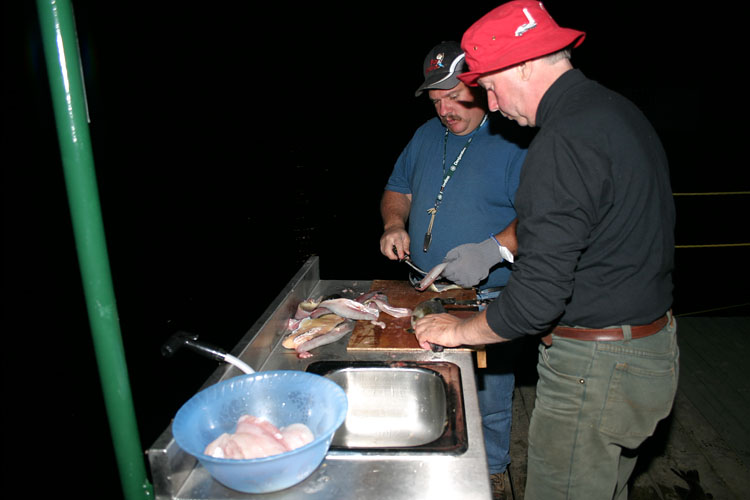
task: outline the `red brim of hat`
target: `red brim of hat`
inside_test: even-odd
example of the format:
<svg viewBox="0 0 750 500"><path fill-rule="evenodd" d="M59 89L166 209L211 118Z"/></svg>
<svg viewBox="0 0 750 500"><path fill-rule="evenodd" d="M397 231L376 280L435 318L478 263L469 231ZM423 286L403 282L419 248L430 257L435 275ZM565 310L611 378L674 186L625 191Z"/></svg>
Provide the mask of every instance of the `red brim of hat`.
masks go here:
<svg viewBox="0 0 750 500"><path fill-rule="evenodd" d="M483 75L503 70L530 60L542 57L551 54L569 47L576 48L584 41L585 32L565 28L557 27L555 35L541 40L535 40L533 44L520 43L506 50L497 50L490 54L485 54L482 60L470 54L471 48L462 44L470 70L457 77L468 86L477 86L477 80Z"/></svg>

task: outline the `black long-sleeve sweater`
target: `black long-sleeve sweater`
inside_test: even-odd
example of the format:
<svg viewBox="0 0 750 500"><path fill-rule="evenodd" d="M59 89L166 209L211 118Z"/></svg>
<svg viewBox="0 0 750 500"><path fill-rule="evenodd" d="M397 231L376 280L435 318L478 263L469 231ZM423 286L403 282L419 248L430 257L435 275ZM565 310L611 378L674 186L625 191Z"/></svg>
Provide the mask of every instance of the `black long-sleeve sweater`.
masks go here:
<svg viewBox="0 0 750 500"><path fill-rule="evenodd" d="M624 324L647 324L664 314L671 305L675 215L666 155L653 127L635 105L620 95L585 77L581 71L573 69L563 74L541 98L535 122L540 129L531 144L522 171L516 202L519 223L517 231L519 250L509 283L500 298L488 306L487 319L492 330L502 337L511 338L547 331L557 323L595 328Z"/></svg>

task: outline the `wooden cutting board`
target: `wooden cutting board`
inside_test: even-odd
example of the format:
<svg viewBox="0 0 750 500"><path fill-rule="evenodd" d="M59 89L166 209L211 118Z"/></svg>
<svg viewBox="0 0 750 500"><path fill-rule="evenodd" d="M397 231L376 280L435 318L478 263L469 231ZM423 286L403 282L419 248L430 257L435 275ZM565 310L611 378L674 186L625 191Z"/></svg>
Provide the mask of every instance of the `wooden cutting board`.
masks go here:
<svg viewBox="0 0 750 500"><path fill-rule="evenodd" d="M358 321L347 345L347 351L399 350L422 351L414 334L407 331L411 326L411 317L397 318L381 312L379 320L386 324L384 329L367 321ZM383 292L388 298L389 304L395 307L406 307L412 309L421 303L435 297L448 298L454 298L458 300L471 300L476 299L476 291L472 289L462 289L448 290L441 293L429 291L420 292L413 288L408 281L374 280L370 290ZM462 311L450 310L449 313L460 317L475 314L476 311ZM455 349L470 350L478 350L475 346Z"/></svg>

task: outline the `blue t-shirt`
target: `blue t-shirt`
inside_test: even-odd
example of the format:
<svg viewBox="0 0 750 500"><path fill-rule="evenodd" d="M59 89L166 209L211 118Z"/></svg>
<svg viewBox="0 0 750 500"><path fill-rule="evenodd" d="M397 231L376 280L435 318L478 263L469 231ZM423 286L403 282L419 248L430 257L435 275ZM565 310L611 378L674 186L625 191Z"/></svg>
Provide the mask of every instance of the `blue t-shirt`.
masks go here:
<svg viewBox="0 0 750 500"><path fill-rule="evenodd" d="M447 252L461 244L480 242L505 228L516 216L514 200L526 151L497 134L491 134L489 120L480 128L465 136L448 134L445 169L451 166L471 136L475 136L447 184L433 224L431 245L427 252L423 252L423 244L430 218L428 210L434 206L443 178L443 159L445 128L436 116L421 126L398 158L385 189L412 196L408 227L411 242L410 251L413 262L425 271L442 262ZM505 286L510 274L510 266L505 262L493 269L486 281L480 283L479 288Z"/></svg>

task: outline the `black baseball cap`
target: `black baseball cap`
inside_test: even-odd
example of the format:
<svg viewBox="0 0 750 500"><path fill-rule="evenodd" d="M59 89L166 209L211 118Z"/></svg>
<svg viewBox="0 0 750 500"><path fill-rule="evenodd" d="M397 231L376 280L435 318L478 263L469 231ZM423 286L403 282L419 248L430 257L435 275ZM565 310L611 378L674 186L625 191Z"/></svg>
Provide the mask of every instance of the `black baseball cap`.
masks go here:
<svg viewBox="0 0 750 500"><path fill-rule="evenodd" d="M464 54L458 42L450 41L442 42L433 48L427 55L424 61L423 70L425 81L416 91L415 96L421 95L424 90L437 89L445 90L450 89L461 83L457 76L467 70L464 59Z"/></svg>

